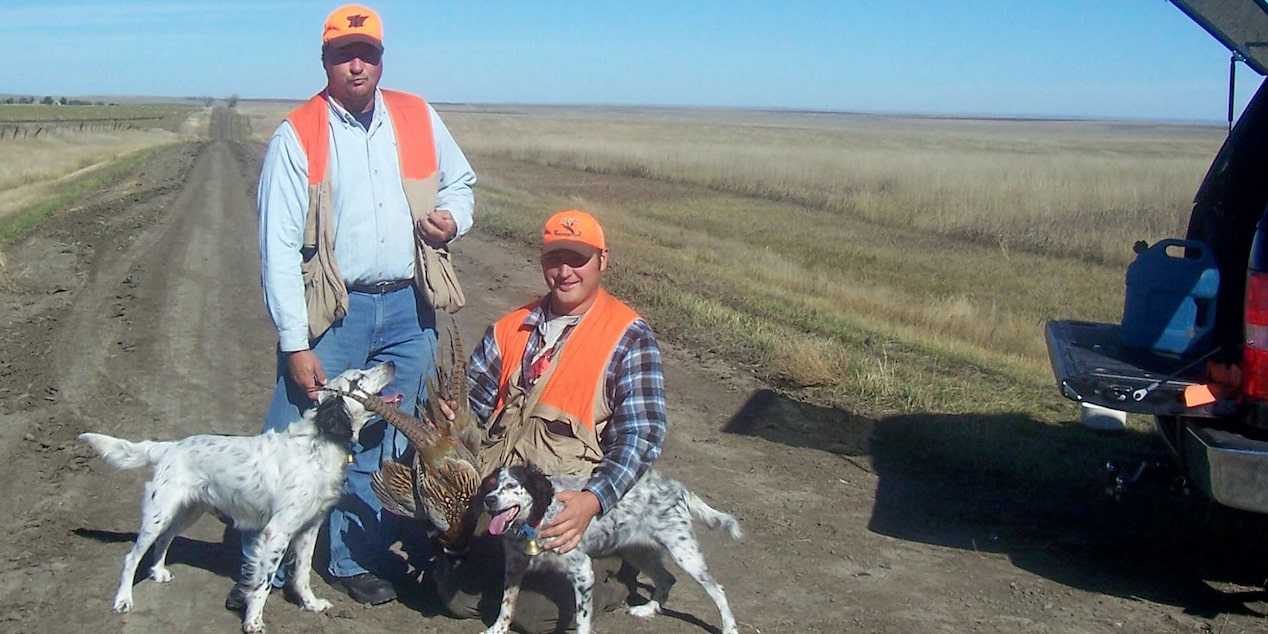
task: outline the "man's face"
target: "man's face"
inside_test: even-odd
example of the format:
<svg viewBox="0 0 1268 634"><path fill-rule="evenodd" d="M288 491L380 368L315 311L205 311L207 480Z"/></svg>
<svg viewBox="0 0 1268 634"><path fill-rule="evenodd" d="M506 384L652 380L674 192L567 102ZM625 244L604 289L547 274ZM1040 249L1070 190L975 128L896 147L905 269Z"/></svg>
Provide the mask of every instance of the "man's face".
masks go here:
<svg viewBox="0 0 1268 634"><path fill-rule="evenodd" d="M581 252L568 249L560 249L544 253L541 257L543 275L550 294L552 311L557 315L578 315L584 313L594 302L600 287L601 273L606 270L607 258L607 251L591 251Z"/></svg>
<svg viewBox="0 0 1268 634"><path fill-rule="evenodd" d="M377 47L365 42L356 42L339 47L327 49L323 57L323 62L326 72L329 93L335 100L351 112L356 113L368 111L372 106L374 93L382 74L382 53Z"/></svg>

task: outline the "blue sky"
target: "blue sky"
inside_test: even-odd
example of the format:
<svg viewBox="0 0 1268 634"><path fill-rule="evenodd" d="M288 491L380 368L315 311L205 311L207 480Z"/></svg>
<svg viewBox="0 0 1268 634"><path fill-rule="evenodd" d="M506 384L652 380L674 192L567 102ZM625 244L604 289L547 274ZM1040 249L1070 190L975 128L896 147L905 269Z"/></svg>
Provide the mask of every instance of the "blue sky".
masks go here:
<svg viewBox="0 0 1268 634"><path fill-rule="evenodd" d="M1166 0L879 0L473 1L384 0L365 3L379 12L385 24L384 86L420 93L432 101L747 107L964 115L1095 117L1223 121L1226 115L1228 52ZM319 59L321 25L337 2L5 0L5 20L0 25L0 55L8 69L0 93L45 96L123 95L303 98L321 89L324 79ZM1239 64L1237 103L1245 103L1262 78Z"/></svg>

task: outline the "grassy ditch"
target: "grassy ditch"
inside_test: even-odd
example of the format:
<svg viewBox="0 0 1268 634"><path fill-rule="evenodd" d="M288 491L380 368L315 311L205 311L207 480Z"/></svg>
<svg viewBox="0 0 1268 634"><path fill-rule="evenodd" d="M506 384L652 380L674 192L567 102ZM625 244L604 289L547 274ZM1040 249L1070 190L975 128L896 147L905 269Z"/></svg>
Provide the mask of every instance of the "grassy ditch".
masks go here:
<svg viewBox="0 0 1268 634"><path fill-rule="evenodd" d="M162 148L154 147L136 152L73 180L54 189L49 196L36 203L17 210L0 218L0 246L9 243L27 234L55 213L72 206L82 199L115 183L142 164Z"/></svg>

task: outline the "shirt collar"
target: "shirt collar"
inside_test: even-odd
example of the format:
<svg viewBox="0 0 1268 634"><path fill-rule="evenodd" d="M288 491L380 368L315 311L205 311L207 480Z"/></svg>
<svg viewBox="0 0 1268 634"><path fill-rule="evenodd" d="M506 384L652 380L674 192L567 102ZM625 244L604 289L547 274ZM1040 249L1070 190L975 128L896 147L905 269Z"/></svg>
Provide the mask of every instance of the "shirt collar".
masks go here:
<svg viewBox="0 0 1268 634"><path fill-rule="evenodd" d="M361 125L357 122L356 118L326 92L326 100L330 108L331 112L334 116L348 125L359 127ZM376 114L386 111L382 97L381 89L376 86L374 100L374 110ZM370 131L371 131L380 124L382 117L374 116Z"/></svg>
<svg viewBox="0 0 1268 634"><path fill-rule="evenodd" d="M545 295L541 299L536 307L530 311L523 322L524 326L540 331L545 321L548 311L549 295Z"/></svg>

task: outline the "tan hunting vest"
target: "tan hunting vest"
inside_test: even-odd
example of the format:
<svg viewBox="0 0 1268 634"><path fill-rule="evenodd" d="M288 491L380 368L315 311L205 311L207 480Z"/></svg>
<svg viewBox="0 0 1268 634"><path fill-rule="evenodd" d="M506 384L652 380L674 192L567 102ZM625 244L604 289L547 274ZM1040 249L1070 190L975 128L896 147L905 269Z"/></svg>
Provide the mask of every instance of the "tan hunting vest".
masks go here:
<svg viewBox="0 0 1268 634"><path fill-rule="evenodd" d="M308 213L303 237L301 270L305 287L310 339L318 338L332 323L347 315L348 294L334 258L334 233L332 187L327 169L329 157L329 105L324 90L293 111L286 117L295 130L308 162ZM438 163L427 104L421 97L397 91L381 90L398 144L404 193L415 223L433 211L439 183ZM465 302L455 277L450 285L429 283L428 274L443 275L445 270L452 276L448 249L432 249L416 240L415 259L415 287L422 290L434 307L454 311ZM443 266L435 261L443 258Z"/></svg>
<svg viewBox="0 0 1268 634"><path fill-rule="evenodd" d="M524 324L525 318L541 301L535 301L512 312L494 324L494 333L502 358L498 396L487 432L484 454L486 470L490 472L500 466L530 462L549 474L589 474L604 456L597 439L612 415L605 393L606 372L618 345L628 328L639 316L634 310L601 289L595 302L573 329L531 390L525 392L522 379L523 357L533 329Z"/></svg>

